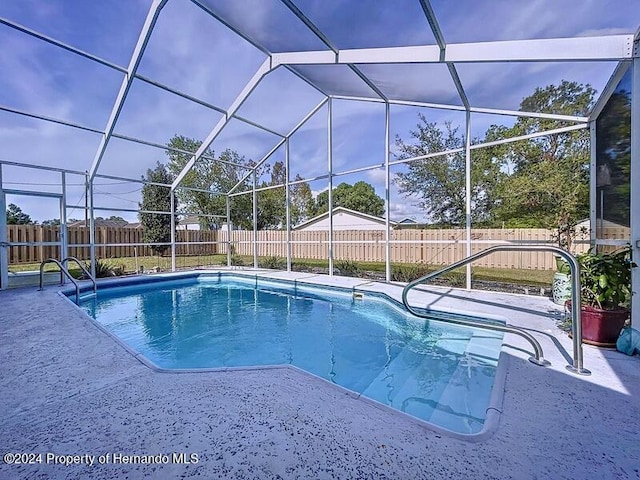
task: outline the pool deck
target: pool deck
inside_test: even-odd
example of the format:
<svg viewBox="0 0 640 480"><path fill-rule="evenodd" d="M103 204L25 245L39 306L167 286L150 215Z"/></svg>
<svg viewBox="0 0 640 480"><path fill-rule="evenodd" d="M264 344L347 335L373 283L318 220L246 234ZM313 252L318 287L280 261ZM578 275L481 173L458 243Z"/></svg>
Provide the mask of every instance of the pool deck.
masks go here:
<svg viewBox="0 0 640 480"><path fill-rule="evenodd" d="M405 416L348 394L325 381L290 368L192 373L158 373L147 367L96 326L79 309L58 294L55 286L40 292L31 287L0 292L0 406L0 453L43 453L42 463L12 466L0 461L0 479L63 478L205 478L263 479L267 478L476 479L640 479L640 356L630 357L614 351L584 346L584 365L594 373L589 377L570 374L565 367L572 360L571 340L555 326L561 310L547 298L430 287L411 296L412 304L504 316L513 325L526 327L540 342L552 366L543 369L528 362L532 347L518 336L506 334L503 352L506 362L505 386L498 428L471 442L427 428ZM402 287L359 279L299 273L241 271L245 273L384 292L399 300ZM57 465L44 456L47 452L57 455L95 455L95 465ZM113 462L117 455L169 455L167 464L129 464ZM198 463L171 463L171 453L198 454ZM98 464L98 456L109 454L105 464Z"/></svg>

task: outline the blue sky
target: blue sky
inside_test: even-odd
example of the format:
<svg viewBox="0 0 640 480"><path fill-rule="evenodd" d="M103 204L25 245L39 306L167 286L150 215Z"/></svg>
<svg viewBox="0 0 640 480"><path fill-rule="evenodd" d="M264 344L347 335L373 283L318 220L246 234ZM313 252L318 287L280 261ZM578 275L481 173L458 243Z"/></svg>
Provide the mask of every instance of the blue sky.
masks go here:
<svg viewBox="0 0 640 480"><path fill-rule="evenodd" d="M226 110L266 56L188 0L169 0L160 16L140 66L139 73ZM0 104L104 130L122 79L122 74L0 24ZM494 0L490 2L437 0L432 3L447 43L634 33L640 24L640 3L627 0ZM126 67L150 5L151 0L106 0L94 3L81 0L25 0L0 2L0 16ZM338 0L334 1L294 0L295 5L315 23L338 49L432 44L436 43L417 0ZM590 84L600 92L614 68L611 62L567 63L459 64L458 72L472 105L516 110L521 100L536 88L566 79ZM101 136L0 111L0 159L81 170L89 170ZM163 145L176 133L203 139L221 117L220 113L136 80L114 131ZM272 52L326 48L279 0L202 1ZM375 103L334 101L333 171L341 171L384 162L384 106ZM285 134L324 98L322 94L282 67L267 76L237 113ZM440 103L461 104L444 65L367 65L360 68L388 97ZM327 107L321 109L291 140L291 171L306 178L326 173ZM157 161L167 158L162 150L112 138L98 173L138 178ZM257 161L278 142L278 137L233 120L211 146L217 153L229 147ZM328 93L372 96L371 90L345 66L300 67L300 72L317 81ZM407 140L420 112L438 123L449 121L463 129L464 114L453 111L395 106L391 107L391 132ZM115 208L135 208L140 196L140 185L98 179L98 204ZM9 167L4 168L5 188L55 191L59 175ZM59 216L54 200L8 196L36 221ZM391 187L392 219L408 216L424 219L414 200L404 197ZM384 172L380 169L333 180L335 184L363 179L373 184L380 196L384 197ZM511 124L514 118L483 115L472 115L473 136L480 136L491 123ZM84 205L81 177L69 179L68 204ZM314 191L323 189L324 181L311 183ZM83 211L68 211L69 217L83 217ZM270 162L283 159L280 148ZM134 222L135 214L121 214ZM95 215L118 214L104 211Z"/></svg>

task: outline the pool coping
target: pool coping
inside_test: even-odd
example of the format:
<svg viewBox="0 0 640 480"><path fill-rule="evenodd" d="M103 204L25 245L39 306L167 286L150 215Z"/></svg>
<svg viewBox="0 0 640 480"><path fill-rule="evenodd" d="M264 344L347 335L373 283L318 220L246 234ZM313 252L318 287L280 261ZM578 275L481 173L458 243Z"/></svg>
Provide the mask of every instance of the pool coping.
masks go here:
<svg viewBox="0 0 640 480"><path fill-rule="evenodd" d="M404 418L424 428L449 437L473 443L486 440L497 432L502 413L509 358L505 351L504 338L499 355L494 380L486 409L483 427L479 432L470 434L452 431L396 409L293 365L285 364L251 366L172 369L162 368L134 349L88 314L72 298L77 293L74 286L65 285L59 287L57 294L64 298L94 326L113 340L136 360L152 371L159 374L212 374L224 372L280 370L290 370L317 379L350 397ZM318 278L318 274L312 274L307 277L290 279L273 277L269 275L283 272L267 270L258 270L197 269L197 270L104 279L97 281L98 289L160 283L173 280L196 279L201 276L238 277L251 280L255 279L257 288L259 279L266 279L275 283L295 285L299 283L308 288L323 288L344 293L368 293L404 314L408 314L402 307L402 303L388 293L362 288L367 285L385 287L389 284L373 281L364 281L350 287L310 282L304 282L305 278ZM425 306L424 310L436 313L445 313L461 315L507 323L505 316L482 313L482 318L476 313L463 309L442 307L434 308ZM88 282L81 282L79 289L82 298L83 293L93 292L93 285ZM330 281L333 277L323 275L323 280ZM446 321L436 319L433 321L446 323ZM342 279L351 277L337 277Z"/></svg>

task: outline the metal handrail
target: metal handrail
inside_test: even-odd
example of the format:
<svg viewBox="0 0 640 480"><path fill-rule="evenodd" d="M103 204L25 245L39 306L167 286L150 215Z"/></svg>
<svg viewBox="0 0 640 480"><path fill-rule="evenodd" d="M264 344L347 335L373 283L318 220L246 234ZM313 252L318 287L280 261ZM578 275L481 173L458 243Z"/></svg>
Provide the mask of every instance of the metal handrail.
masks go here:
<svg viewBox="0 0 640 480"><path fill-rule="evenodd" d="M43 291L43 284L44 266L48 263L54 263L59 266L61 274L61 285L64 284L62 274L66 275L71 281L75 285L76 295L76 304L78 304L80 295L79 290L79 285L75 278L71 275L65 267L57 259L49 258L41 262L40 267L40 274L39 291Z"/></svg>
<svg viewBox="0 0 640 480"><path fill-rule="evenodd" d="M428 315L419 312L409 305L407 297L410 290L420 284L493 253L501 251L539 251L552 252L560 256L568 262L571 271L572 289L572 306L573 364L566 367L571 372L582 375L590 375L591 372L583 367L582 336L582 329L580 307L580 267L576 258L570 253L558 247L545 245L501 245L490 247L439 270L426 275L406 285L402 293L402 299L405 306L410 313L422 318L429 318ZM544 359L542 348L537 340L529 333L516 327L506 325L488 324L484 322L459 319L447 319L446 322L462 325L515 334L524 338L533 346L535 357L530 357L528 361L541 366L547 366L551 363Z"/></svg>
<svg viewBox="0 0 640 480"><path fill-rule="evenodd" d="M80 268L86 277L92 281L94 294L98 293L97 292L97 284L95 279L86 268L76 257L70 256L65 258L60 262L64 265L70 260L75 262Z"/></svg>

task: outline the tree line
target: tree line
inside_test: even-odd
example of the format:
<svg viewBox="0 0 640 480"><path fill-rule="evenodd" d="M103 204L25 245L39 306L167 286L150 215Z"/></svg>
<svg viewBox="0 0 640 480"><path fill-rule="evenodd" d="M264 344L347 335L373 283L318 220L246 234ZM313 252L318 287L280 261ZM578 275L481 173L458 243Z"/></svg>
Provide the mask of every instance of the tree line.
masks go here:
<svg viewBox="0 0 640 480"><path fill-rule="evenodd" d="M176 188L174 211L183 211L198 215L201 228L207 229L220 228L226 221L226 193L232 190L239 193L252 191L254 180L252 170L257 164L232 150L226 149L216 157L216 153L209 148L184 177L180 185L188 189ZM168 160L166 164L158 162L154 168L148 170L144 178L148 183L143 187L140 210L153 211L171 211L169 189L153 183L171 184L193 155L185 152L195 152L201 145L200 141L176 134L168 143ZM284 162L277 161L272 164L264 163L256 168L257 209L256 226L258 230L286 228L286 196L285 187L286 173ZM320 192L315 198L308 183L297 173L293 178L289 196L291 225L295 225L328 211L328 191ZM353 185L342 183L333 189L333 208L341 206L380 217L384 211L384 200L377 195L373 186L360 180ZM154 213L140 213L139 217L144 229L144 242L170 242L170 216ZM242 229L253 229L253 194L247 193L230 197L230 219L233 226Z"/></svg>
<svg viewBox="0 0 640 480"><path fill-rule="evenodd" d="M471 220L475 226L548 228L562 230L589 216L589 173L590 145L588 128L472 150L471 167ZM410 141L395 138L400 158L409 158L442 151L463 149L457 152L409 163L406 171L398 174L395 180L400 192L420 198L419 204L432 223L444 226L465 226L465 165L464 136L448 122L442 128L420 115L417 129L410 132ZM537 89L520 103L520 111L553 113L571 116L587 116L594 102L595 90L589 86L573 82L563 81L559 84ZM490 142L568 126L573 123L551 119L519 117L513 126L490 125L483 138L473 138L470 143Z"/></svg>
<svg viewBox="0 0 640 480"><path fill-rule="evenodd" d="M6 220L7 225L37 225L53 227L60 226L61 222L59 218L49 219L39 222L32 219L30 215L26 213L16 204L11 203L7 205ZM128 224L127 220L119 216L114 215L107 218L99 217L101 216L95 217L95 221L106 220L114 224L118 224L123 226ZM80 221L79 219L69 218L67 220L67 224L75 223Z"/></svg>

